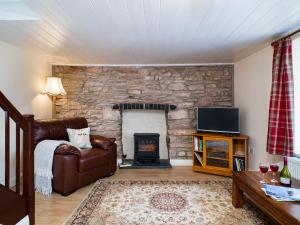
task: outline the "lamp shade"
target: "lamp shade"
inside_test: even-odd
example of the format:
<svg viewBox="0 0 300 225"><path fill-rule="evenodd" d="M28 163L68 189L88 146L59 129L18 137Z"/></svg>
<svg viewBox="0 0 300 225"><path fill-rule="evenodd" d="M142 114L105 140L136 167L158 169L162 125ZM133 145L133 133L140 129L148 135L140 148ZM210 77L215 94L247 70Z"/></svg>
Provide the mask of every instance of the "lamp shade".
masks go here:
<svg viewBox="0 0 300 225"><path fill-rule="evenodd" d="M66 95L66 93L63 87L61 80L61 78L55 77L47 77L47 81L44 90L43 89L42 94L55 95L53 96L60 95Z"/></svg>

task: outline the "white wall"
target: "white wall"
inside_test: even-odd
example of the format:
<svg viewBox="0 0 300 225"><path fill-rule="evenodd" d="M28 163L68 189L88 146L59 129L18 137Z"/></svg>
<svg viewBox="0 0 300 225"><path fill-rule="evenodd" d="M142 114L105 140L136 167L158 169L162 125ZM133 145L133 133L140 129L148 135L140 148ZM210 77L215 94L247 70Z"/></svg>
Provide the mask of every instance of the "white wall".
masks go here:
<svg viewBox="0 0 300 225"><path fill-rule="evenodd" d="M268 119L269 101L271 88L272 74L272 64L273 48L269 46L251 55L246 58L235 63L234 68L234 88L235 106L240 108L241 121L241 132L250 136L249 148L253 148L253 154L249 154L249 170L258 170L259 164L261 162L273 162L282 161L282 157L278 156L274 156L267 153L266 150Z"/></svg>
<svg viewBox="0 0 300 225"><path fill-rule="evenodd" d="M22 114L34 113L35 118L46 118L51 117L51 102L49 96L40 95L39 93L45 82L45 76L51 75L51 67L47 62L47 58L42 56L36 55L26 52L0 41L0 89ZM4 134L3 135L4 127L4 113L0 108L0 182L3 183L4 179ZM11 179L14 180L15 174L15 140L14 122L11 125Z"/></svg>

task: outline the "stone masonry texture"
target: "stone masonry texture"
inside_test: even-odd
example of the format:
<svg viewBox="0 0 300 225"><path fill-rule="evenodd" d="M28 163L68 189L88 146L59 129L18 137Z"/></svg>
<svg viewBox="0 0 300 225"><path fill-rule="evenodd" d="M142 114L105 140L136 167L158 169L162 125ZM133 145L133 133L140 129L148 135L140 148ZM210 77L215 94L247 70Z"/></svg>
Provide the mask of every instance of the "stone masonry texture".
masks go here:
<svg viewBox="0 0 300 225"><path fill-rule="evenodd" d="M92 134L115 137L117 138L118 150L120 156L121 136L121 118L119 110L112 110L113 105L119 103L159 103L163 104L168 103L177 105L177 109L168 113L167 120L167 126L169 142L170 159L189 159L192 157L191 150L191 135L196 129L196 107L204 106L215 107L228 107L233 106L233 65L197 66L187 66L155 67L151 66L135 67L85 66L65 66L55 65L52 69L53 76L61 77L63 85L67 93L67 96L58 96L56 102L57 117L62 118L82 116L87 118Z"/></svg>

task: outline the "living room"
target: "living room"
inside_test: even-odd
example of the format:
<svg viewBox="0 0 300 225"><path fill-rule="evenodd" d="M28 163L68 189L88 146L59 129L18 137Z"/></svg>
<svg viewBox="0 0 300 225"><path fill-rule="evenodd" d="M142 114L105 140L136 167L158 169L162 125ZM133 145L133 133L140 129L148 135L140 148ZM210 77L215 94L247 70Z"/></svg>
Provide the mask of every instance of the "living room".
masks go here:
<svg viewBox="0 0 300 225"><path fill-rule="evenodd" d="M270 169L277 164L276 185L280 182L279 172L284 169L285 156L292 178L292 187L298 187L297 181L300 177L300 142L297 137L300 132L299 104L300 94L296 88L300 83L300 37L300 3L296 1L216 1L202 0L175 1L163 0L125 1L7 0L0 3L0 47L1 51L0 72L0 118L0 177L1 197L7 197L0 205L0 224L15 224L23 218L31 224L274 224L300 224L296 211L300 209L298 202L278 202L265 195L259 182L265 175L259 172L265 165ZM227 149L226 158L224 166L209 165L207 149L211 140L219 140ZM273 173L268 171L264 180L272 184ZM254 176L258 185L252 188ZM25 207L14 207L15 202Z"/></svg>

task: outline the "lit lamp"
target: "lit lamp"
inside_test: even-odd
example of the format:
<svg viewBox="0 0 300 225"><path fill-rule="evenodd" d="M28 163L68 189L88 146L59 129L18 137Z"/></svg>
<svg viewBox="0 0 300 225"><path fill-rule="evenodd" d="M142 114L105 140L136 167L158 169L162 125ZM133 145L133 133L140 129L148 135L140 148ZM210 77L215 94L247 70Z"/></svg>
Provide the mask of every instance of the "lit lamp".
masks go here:
<svg viewBox="0 0 300 225"><path fill-rule="evenodd" d="M56 115L56 106L55 102L56 100L56 96L61 95L66 95L66 93L63 87L61 80L61 78L55 77L47 77L47 81L43 91L40 93L45 94L47 94L51 96L52 96L52 115L55 119Z"/></svg>

